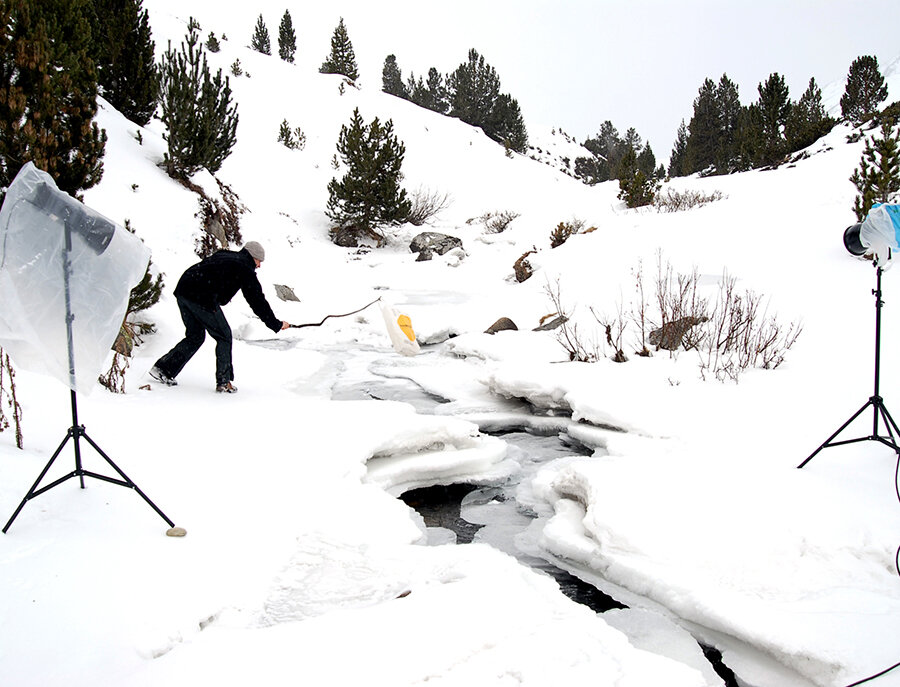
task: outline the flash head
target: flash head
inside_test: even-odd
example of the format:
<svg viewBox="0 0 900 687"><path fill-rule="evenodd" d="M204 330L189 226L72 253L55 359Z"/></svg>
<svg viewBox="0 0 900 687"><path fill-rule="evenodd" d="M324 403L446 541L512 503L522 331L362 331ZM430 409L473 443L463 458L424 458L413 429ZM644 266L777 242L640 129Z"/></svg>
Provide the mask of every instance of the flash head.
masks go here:
<svg viewBox="0 0 900 687"><path fill-rule="evenodd" d="M848 252L855 256L862 256L866 254L867 249L863 244L860 237L860 232L862 227L862 223L856 223L846 228L843 235L843 239L844 245Z"/></svg>

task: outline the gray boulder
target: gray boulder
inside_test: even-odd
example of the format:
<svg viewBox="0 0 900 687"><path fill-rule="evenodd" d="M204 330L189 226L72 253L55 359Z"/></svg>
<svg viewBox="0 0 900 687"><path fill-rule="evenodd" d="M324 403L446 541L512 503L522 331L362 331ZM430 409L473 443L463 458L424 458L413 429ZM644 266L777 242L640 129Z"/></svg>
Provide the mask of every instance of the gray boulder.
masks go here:
<svg viewBox="0 0 900 687"><path fill-rule="evenodd" d="M462 242L459 238L436 232L422 232L413 238L410 244L410 250L414 253L419 253L417 261L430 260L434 254L443 255L453 249L462 247Z"/></svg>

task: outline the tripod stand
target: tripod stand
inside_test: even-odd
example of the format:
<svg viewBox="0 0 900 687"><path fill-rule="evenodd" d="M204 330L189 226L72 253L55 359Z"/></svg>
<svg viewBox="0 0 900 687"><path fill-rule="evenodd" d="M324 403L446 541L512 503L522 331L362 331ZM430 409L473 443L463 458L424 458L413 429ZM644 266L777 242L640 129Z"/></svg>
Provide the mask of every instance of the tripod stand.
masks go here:
<svg viewBox="0 0 900 687"><path fill-rule="evenodd" d="M2 530L5 534L23 508L26 502L73 477L79 477L81 489L85 488L84 477L86 476L133 489L174 529L174 524L109 457L87 434L84 427L78 423L75 375L73 324L74 317L71 302L71 262L72 238L68 220L65 224L65 250L63 254L63 269L67 335L67 343L71 400L72 426L40 474ZM38 487L69 439L73 440L75 460L75 470L43 487ZM82 466L80 444L80 438L84 438L115 471L120 478L111 477L86 470Z"/></svg>
<svg viewBox="0 0 900 687"><path fill-rule="evenodd" d="M883 305L881 298L881 280L883 269L876 264L876 287L872 292L875 297L876 316L874 393L862 407L852 416L818 448L797 467L802 468L824 448L870 440L879 442L891 448L899 454L900 450L895 440L895 434L900 437L900 430L888 411L879 392L880 376L881 309ZM867 436L838 441L833 441L839 435L870 406L873 408L873 418L872 433ZM888 436L882 436L879 432L879 417L884 421Z"/></svg>

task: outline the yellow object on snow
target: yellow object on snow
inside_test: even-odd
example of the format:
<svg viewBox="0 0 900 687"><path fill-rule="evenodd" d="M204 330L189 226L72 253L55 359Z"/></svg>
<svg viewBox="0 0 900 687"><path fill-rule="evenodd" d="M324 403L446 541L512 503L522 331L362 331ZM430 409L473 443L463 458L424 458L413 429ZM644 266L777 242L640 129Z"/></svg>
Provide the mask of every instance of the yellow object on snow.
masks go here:
<svg viewBox="0 0 900 687"><path fill-rule="evenodd" d="M394 350L402 355L415 356L420 350L409 316L401 313L391 306L382 304L381 309Z"/></svg>

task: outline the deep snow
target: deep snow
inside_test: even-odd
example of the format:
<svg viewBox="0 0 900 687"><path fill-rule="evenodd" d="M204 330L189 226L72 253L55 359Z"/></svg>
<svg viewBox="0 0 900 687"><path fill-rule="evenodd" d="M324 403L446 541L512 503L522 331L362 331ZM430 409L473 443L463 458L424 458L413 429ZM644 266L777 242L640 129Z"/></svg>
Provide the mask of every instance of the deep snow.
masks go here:
<svg viewBox="0 0 900 687"><path fill-rule="evenodd" d="M900 661L900 578L893 567L900 527L892 450L871 442L824 450L802 472L794 469L872 394L874 270L845 252L840 232L853 221L850 176L863 150L842 125L811 148L809 158L773 171L672 181L673 188L723 192L725 199L684 213L624 210L611 183L589 188L545 164L505 153L477 130L381 93L377 83L350 87L315 70L325 55L305 52L297 67L248 51L234 26L252 26L258 7L228 17L199 0L171 7L148 1L157 47L181 40L188 14L231 38L209 62L226 70L237 57L250 76L231 80L241 117L238 144L219 175L246 203L243 236L266 244L268 258L258 273L277 316L300 324L381 298L410 315L424 351L411 359L394 353L377 310L273 336L238 297L226 310L235 333L236 396L214 395L212 342L207 343L172 388L148 387L147 369L183 332L171 291L181 271L194 262L197 199L158 169L165 147L158 121L141 131L104 104L98 119L109 135L103 182L85 194L86 203L119 222L129 220L166 276L166 296L148 315L159 329L136 350L123 396L98 390L79 396L79 415L89 434L188 535L182 540L162 536L166 526L132 491L90 479L84 492L73 479L30 501L0 543L0 674L4 685L371 684L506 684L719 685L685 632L717 646L746 685L840 686ZM631 355L628 362L569 363L553 332L530 332L552 308L544 290L555 283L587 337L593 322L587 308L609 313L633 299L635 269L651 289L659 258L684 274L696 269L709 296L726 273L765 298L781 322L802 322L803 334L777 370L749 370L734 384L701 379L695 353ZM478 430L527 423L553 425L596 452L554 462L518 488L520 505L539 516L519 545L587 579L633 608L599 616L562 596L554 582L485 544L427 547L419 518L394 496L412 486L459 481L494 484L518 470L503 441ZM400 226L385 248L356 252L331 245L324 210L338 132L356 106L366 118L390 118L406 147L405 186L449 193L453 202L429 228L462 237L466 251L418 264L406 245L420 228ZM69 394L56 380L20 370L15 380L24 411L26 449L16 450L11 432L0 433L0 507L12 513L70 425ZM447 401L431 416L396 401L332 401L332 390L376 378L406 378ZM894 357L900 293L891 270L884 277L882 394L891 409L900 374ZM557 223L576 218L598 229L550 250L549 233ZM507 231L489 235L471 218L503 209L520 213ZM275 141L284 118L308 134L304 151L289 151ZM532 248L535 276L520 285L512 278L513 261ZM481 333L501 315L518 322L519 332ZM292 286L301 303L277 301L275 283ZM53 474L71 469L72 451L65 449ZM103 462L84 446L85 463L102 472ZM896 670L872 684L900 685ZM865 435L871 427L862 419L850 432ZM534 418L529 405L549 412Z"/></svg>

